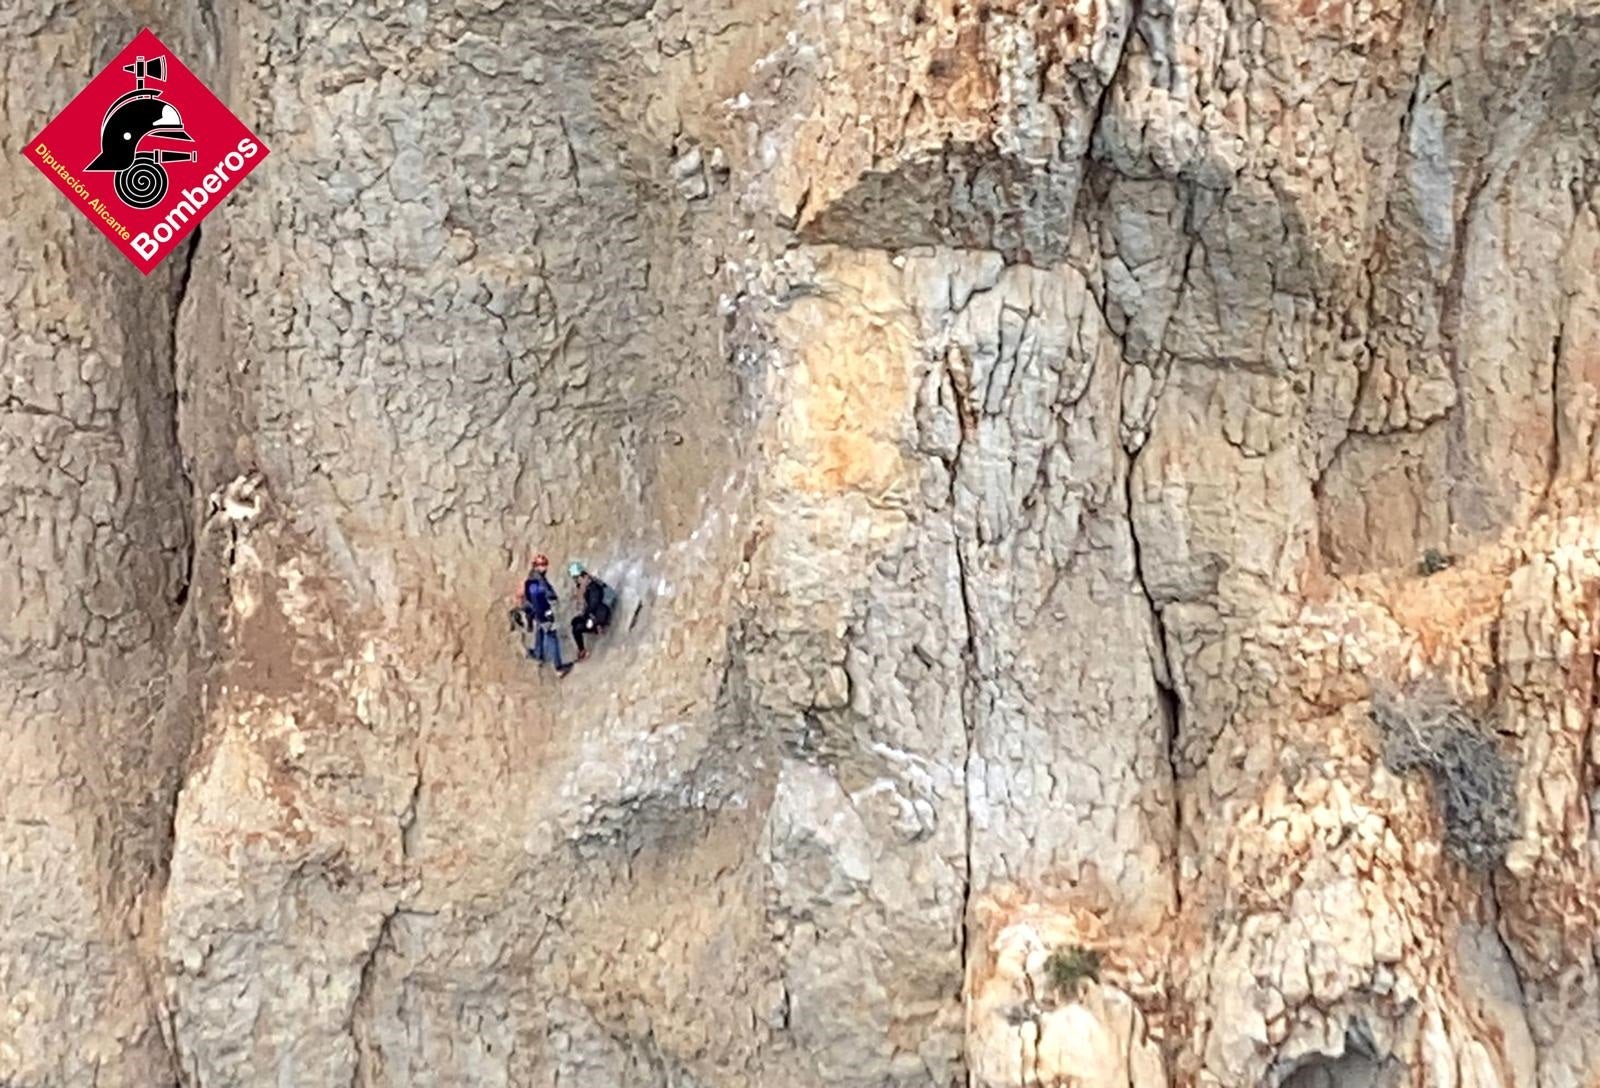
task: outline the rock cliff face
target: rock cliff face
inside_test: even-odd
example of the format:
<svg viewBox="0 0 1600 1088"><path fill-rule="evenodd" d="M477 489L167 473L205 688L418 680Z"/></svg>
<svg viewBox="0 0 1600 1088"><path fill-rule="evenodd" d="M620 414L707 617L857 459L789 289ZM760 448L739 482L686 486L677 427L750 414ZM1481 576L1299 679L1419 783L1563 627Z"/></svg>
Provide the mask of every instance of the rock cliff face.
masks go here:
<svg viewBox="0 0 1600 1088"><path fill-rule="evenodd" d="M218 5L0 0L6 79L0 409L0 1083L10 1088L579 1088L1157 1086L1582 1088L1600 1076L1600 5L1594 0L1075 0L559 0ZM22 161L21 145L144 23L160 32L275 151L189 247L144 282ZM621 591L620 616L593 658L564 682L520 659L503 611L533 549L589 561Z"/></svg>

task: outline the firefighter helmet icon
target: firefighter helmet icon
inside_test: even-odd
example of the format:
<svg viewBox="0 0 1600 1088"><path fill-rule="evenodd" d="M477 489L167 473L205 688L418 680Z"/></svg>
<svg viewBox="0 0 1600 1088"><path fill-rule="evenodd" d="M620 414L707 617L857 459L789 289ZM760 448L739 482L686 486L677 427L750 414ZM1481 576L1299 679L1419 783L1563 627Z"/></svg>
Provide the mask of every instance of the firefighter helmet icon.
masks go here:
<svg viewBox="0 0 1600 1088"><path fill-rule="evenodd" d="M135 75L136 88L115 99L105 116L100 137L100 153L85 170L115 173L113 187L118 197L131 208L147 209L161 202L169 183L163 163L197 161L197 152L143 148L146 139L193 142L175 106L161 98L161 90L146 87L146 80L166 82L166 59L159 56L149 60L140 55L134 64L124 65L123 70Z"/></svg>

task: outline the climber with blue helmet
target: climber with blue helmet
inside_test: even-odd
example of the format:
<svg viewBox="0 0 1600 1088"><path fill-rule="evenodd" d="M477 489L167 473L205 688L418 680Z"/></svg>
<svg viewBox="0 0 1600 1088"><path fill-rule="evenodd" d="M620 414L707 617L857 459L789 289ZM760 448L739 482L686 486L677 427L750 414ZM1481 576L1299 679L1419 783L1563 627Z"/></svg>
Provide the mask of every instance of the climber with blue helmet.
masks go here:
<svg viewBox="0 0 1600 1088"><path fill-rule="evenodd" d="M572 632L578 651L578 660L586 660L588 653L585 643L585 634L603 634L611 620L615 601L615 594L606 583L590 574L582 562L575 561L569 564L568 572L576 584L582 609L572 622Z"/></svg>

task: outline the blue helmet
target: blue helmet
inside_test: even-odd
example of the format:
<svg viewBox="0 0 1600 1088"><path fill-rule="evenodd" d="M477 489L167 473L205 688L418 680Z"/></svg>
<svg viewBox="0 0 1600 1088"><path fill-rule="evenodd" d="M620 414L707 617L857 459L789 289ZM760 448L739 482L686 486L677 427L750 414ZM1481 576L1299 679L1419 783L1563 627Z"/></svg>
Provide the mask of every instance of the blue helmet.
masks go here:
<svg viewBox="0 0 1600 1088"><path fill-rule="evenodd" d="M587 571L583 563L578 561L572 561L568 567L568 572L571 577L575 579Z"/></svg>

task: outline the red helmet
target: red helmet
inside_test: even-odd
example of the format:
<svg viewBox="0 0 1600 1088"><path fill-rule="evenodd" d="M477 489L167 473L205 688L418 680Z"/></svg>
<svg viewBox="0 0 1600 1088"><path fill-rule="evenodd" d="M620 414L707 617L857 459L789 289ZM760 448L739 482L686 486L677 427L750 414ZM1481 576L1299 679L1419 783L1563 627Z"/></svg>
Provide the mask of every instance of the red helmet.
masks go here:
<svg viewBox="0 0 1600 1088"><path fill-rule="evenodd" d="M544 553L537 553L532 557L531 564L533 568L548 568L549 564L549 559Z"/></svg>

